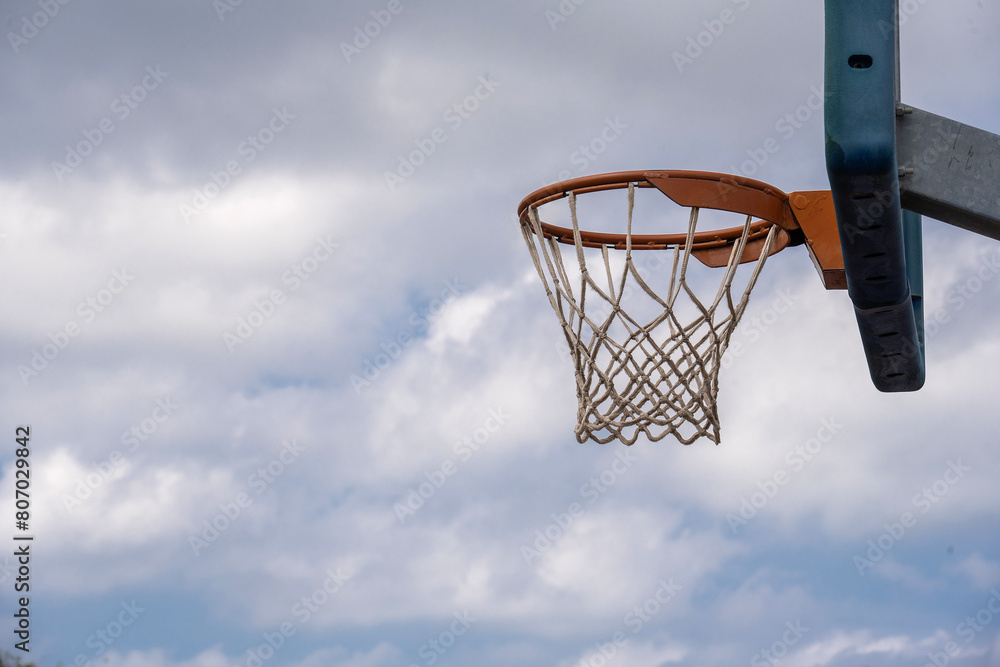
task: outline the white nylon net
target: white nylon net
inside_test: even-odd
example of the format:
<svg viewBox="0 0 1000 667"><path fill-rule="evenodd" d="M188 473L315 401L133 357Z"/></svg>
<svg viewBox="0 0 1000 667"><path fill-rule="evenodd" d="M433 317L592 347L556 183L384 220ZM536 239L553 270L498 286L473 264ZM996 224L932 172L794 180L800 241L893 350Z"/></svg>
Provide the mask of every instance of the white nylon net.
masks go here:
<svg viewBox="0 0 1000 667"><path fill-rule="evenodd" d="M632 219L636 187L628 185L628 218L624 262L620 262L620 251L604 246L590 254L602 264L596 274L590 271L581 239L574 192L567 195L575 243L574 247L544 236L537 208L529 207L530 226L521 227L536 268L568 342L576 374L579 407L575 431L579 443L590 439L602 444L617 439L629 446L643 433L653 442L672 434L685 445L703 436L718 444L720 428L717 401L722 356L747 305L749 296L769 253L779 227L772 225L741 295L733 299L734 282L754 218L747 215L741 239L733 243L727 267L713 270L721 274L721 281L712 299L699 298L689 284L689 259L701 209L690 209L686 244L665 251L641 250L669 254L669 276L662 297L650 286L632 257ZM642 316L624 311L626 301L631 308L642 294L651 306ZM571 271L567 271L564 254L569 256Z"/></svg>

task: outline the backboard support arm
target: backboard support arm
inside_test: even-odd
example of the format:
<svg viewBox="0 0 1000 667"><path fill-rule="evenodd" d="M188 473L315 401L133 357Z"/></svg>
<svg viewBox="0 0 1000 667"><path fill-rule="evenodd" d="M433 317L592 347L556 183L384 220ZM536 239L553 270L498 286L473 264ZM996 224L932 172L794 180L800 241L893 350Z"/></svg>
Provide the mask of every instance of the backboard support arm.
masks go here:
<svg viewBox="0 0 1000 667"><path fill-rule="evenodd" d="M991 238L1000 240L1000 200L997 196L997 185L1000 181L1000 136L953 120L911 107L901 107L897 122L896 139L901 176L899 180L902 204L905 208Z"/></svg>

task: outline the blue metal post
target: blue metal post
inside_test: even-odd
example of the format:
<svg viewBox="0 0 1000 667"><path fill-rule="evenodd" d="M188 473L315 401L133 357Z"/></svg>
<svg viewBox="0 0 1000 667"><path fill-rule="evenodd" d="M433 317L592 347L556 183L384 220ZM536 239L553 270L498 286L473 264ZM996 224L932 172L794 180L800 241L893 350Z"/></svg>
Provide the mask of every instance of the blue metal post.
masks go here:
<svg viewBox="0 0 1000 667"><path fill-rule="evenodd" d="M922 216L909 210L903 210L903 226L907 274L921 357L925 359L924 308L922 299L923 293L923 279L922 230Z"/></svg>
<svg viewBox="0 0 1000 667"><path fill-rule="evenodd" d="M915 391L924 383L924 360L917 332L908 276L895 144L896 122L896 0L826 0L826 101L825 112L827 168L836 210L849 294L853 302L873 383L881 392Z"/></svg>

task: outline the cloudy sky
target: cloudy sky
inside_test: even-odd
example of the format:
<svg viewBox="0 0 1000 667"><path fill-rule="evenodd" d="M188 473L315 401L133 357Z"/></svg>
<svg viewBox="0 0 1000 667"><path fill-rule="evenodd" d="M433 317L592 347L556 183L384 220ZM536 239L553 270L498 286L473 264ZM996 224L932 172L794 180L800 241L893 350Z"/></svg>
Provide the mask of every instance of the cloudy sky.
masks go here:
<svg viewBox="0 0 1000 667"><path fill-rule="evenodd" d="M0 507L14 538L15 427L30 424L31 658L40 664L127 667L551 665L1000 666L1000 463L994 379L1000 374L1000 245L935 221L924 222L929 380L919 394L881 395L871 385L847 294L823 290L803 249L791 248L769 261L735 340L744 344L721 377L722 443L606 445L576 443L574 382L557 325L513 217L522 196L562 177L627 169L695 169L745 173L789 191L826 188L821 113L807 106L823 85L823 5L818 0L341 2L2 0L0 60L0 245L3 432L7 434ZM913 0L905 4L903 97L909 104L1000 133L1000 7L992 0ZM12 650L16 558L2 557L6 648ZM746 163L770 139L780 147L761 165Z"/></svg>

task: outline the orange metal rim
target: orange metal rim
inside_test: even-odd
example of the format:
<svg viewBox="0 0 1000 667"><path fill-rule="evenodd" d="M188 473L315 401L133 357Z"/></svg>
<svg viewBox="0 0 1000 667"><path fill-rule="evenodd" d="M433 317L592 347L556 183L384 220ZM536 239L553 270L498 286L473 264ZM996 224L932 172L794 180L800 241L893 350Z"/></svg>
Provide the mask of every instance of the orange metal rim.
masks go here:
<svg viewBox="0 0 1000 667"><path fill-rule="evenodd" d="M519 221L530 229L529 210L574 194L578 196L586 193L627 188L632 183L638 188L656 188L681 206L725 210L760 218L751 227L749 240L764 236L773 224L789 231L799 228L789 206L787 194L769 184L744 177L702 171L651 171L637 170L593 175L566 180L540 189L526 196L518 206ZM693 238L692 249L704 249L731 244L743 235L744 225L729 228L696 232ZM632 235L632 248L637 249L660 249L682 245L687 241L687 233ZM621 249L626 248L627 234L581 231L580 236L583 245L589 247L609 246ZM541 222L544 236L568 244L575 244L573 230Z"/></svg>

